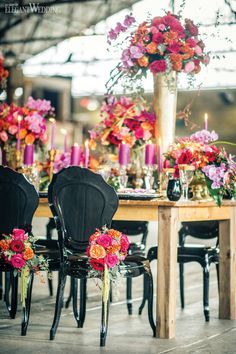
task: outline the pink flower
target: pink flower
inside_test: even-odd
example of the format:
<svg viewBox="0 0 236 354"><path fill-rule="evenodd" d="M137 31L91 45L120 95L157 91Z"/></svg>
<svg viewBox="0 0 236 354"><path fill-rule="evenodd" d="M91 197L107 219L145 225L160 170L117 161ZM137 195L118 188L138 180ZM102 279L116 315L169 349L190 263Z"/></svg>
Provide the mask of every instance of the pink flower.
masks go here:
<svg viewBox="0 0 236 354"><path fill-rule="evenodd" d="M23 241L25 238L25 231L22 229L13 229L12 235L13 235L14 240L19 240Z"/></svg>
<svg viewBox="0 0 236 354"><path fill-rule="evenodd" d="M175 53L175 54L180 52L181 47L179 43L175 42L174 43L170 45L167 47L167 51L172 52L170 53Z"/></svg>
<svg viewBox="0 0 236 354"><path fill-rule="evenodd" d="M143 140L147 141L147 140L151 139L152 135L150 131L149 130L145 130L143 136Z"/></svg>
<svg viewBox="0 0 236 354"><path fill-rule="evenodd" d="M166 62L163 58L163 60L159 60L153 61L150 65L150 71L154 74L161 72L165 72L166 70Z"/></svg>
<svg viewBox="0 0 236 354"><path fill-rule="evenodd" d="M125 17L124 24L126 27L130 27L134 22L136 22L135 18L134 17L130 15L126 15Z"/></svg>
<svg viewBox="0 0 236 354"><path fill-rule="evenodd" d="M104 258L106 264L108 268L112 268L119 263L119 259L117 255L115 254L108 254L105 258L105 260Z"/></svg>
<svg viewBox="0 0 236 354"><path fill-rule="evenodd" d="M24 243L20 240L12 240L10 244L10 246L11 250L17 253L19 253L23 251L24 249Z"/></svg>
<svg viewBox="0 0 236 354"><path fill-rule="evenodd" d="M1 131L0 134L0 139L4 142L6 142L8 140L8 136L6 132L5 131Z"/></svg>
<svg viewBox="0 0 236 354"><path fill-rule="evenodd" d="M152 39L152 41L158 44L164 43L163 42L163 38L164 38L162 33L160 32L156 32L158 33L154 33Z"/></svg>
<svg viewBox="0 0 236 354"><path fill-rule="evenodd" d="M158 27L159 30L164 31L166 27L165 26L164 24L160 24Z"/></svg>
<svg viewBox="0 0 236 354"><path fill-rule="evenodd" d="M10 125L8 129L8 130L11 135L15 135L16 134L18 129L16 125Z"/></svg>
<svg viewBox="0 0 236 354"><path fill-rule="evenodd" d="M120 240L121 246L121 252L126 253L128 250L130 243L129 239L128 238L125 234L122 234L121 241Z"/></svg>
<svg viewBox="0 0 236 354"><path fill-rule="evenodd" d="M135 138L138 139L142 139L144 135L144 131L142 127L137 127L139 128L135 129Z"/></svg>
<svg viewBox="0 0 236 354"><path fill-rule="evenodd" d="M202 56L202 50L197 44L195 48L195 53L200 56L201 54Z"/></svg>
<svg viewBox="0 0 236 354"><path fill-rule="evenodd" d="M193 61L189 61L191 62L186 63L184 68L184 72L186 73L190 73L191 72L195 69L195 65Z"/></svg>
<svg viewBox="0 0 236 354"><path fill-rule="evenodd" d="M109 235L103 234L96 239L97 244L98 244L104 247L105 248L109 248L107 247L111 246L112 242L112 238Z"/></svg>
<svg viewBox="0 0 236 354"><path fill-rule="evenodd" d="M90 259L89 262L91 267L96 270L99 271L103 271L104 269L104 259Z"/></svg>
<svg viewBox="0 0 236 354"><path fill-rule="evenodd" d="M30 108L30 109L38 111L44 114L54 110L55 109L51 107L51 102L49 100L41 99L34 100L31 96L28 98L27 104L26 102L26 107Z"/></svg>
<svg viewBox="0 0 236 354"><path fill-rule="evenodd" d="M25 264L26 261L23 258L21 254L16 254L12 256L10 262L14 268L22 268Z"/></svg>

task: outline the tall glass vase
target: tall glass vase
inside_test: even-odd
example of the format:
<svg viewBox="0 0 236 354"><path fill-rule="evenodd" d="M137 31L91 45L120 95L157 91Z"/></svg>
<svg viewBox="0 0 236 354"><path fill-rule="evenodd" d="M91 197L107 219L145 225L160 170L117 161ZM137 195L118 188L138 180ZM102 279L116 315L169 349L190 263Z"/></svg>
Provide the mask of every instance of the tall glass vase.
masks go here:
<svg viewBox="0 0 236 354"><path fill-rule="evenodd" d="M154 111L157 118L156 123L156 137L160 138L160 143L162 148L162 152L166 152L170 144L174 142L175 135L176 119L177 93L177 75L175 71L172 71L168 76L161 74L157 74L153 76L154 80Z"/></svg>

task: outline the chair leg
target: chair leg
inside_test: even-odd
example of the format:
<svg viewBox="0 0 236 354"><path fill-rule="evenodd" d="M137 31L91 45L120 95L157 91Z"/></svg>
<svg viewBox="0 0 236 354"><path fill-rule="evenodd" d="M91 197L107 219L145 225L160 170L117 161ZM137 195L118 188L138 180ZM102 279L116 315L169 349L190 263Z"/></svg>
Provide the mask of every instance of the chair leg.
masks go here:
<svg viewBox="0 0 236 354"><path fill-rule="evenodd" d="M27 295L25 305L25 307L23 307L23 317L21 325L21 335L24 336L26 335L29 321L31 305L32 287L33 286L34 274L33 272L30 272L29 279L28 278Z"/></svg>
<svg viewBox="0 0 236 354"><path fill-rule="evenodd" d="M5 272L5 282L4 299L5 303L9 313L10 313L10 309L11 307L9 295L10 295L10 286L11 282L10 277L11 279L10 272Z"/></svg>
<svg viewBox="0 0 236 354"><path fill-rule="evenodd" d="M82 279L80 279L80 306L79 315L78 313L77 304L78 284L78 279L74 278L72 283L73 285L72 291L73 301L73 311L75 319L76 319L78 328L82 328L84 324L86 312L86 302L87 284L87 280L86 278Z"/></svg>
<svg viewBox="0 0 236 354"><path fill-rule="evenodd" d="M153 279L152 274L150 271L148 274L147 272L148 286L148 316L149 322L153 332L153 336L156 337L156 326L154 322L153 315Z"/></svg>
<svg viewBox="0 0 236 354"><path fill-rule="evenodd" d="M128 314L131 315L132 315L132 278L127 277L127 292L126 290L127 298L127 304Z"/></svg>
<svg viewBox="0 0 236 354"><path fill-rule="evenodd" d="M63 268L59 272L59 278L57 292L55 308L54 318L52 326L50 332L50 340L53 340L55 337L59 322L63 305L63 299L65 284L66 280L66 276Z"/></svg>
<svg viewBox="0 0 236 354"><path fill-rule="evenodd" d="M50 296L53 296L53 281L51 276L50 276L52 272L50 270L48 273L48 278L47 276L48 282L49 292Z"/></svg>
<svg viewBox="0 0 236 354"><path fill-rule="evenodd" d="M73 292L73 279L75 278L71 277L70 278L70 290L69 295L67 299L65 304L65 308L69 308L70 303L72 298Z"/></svg>
<svg viewBox="0 0 236 354"><path fill-rule="evenodd" d="M208 263L203 269L203 302L204 312L205 320L208 322L210 318L209 311L209 268Z"/></svg>
<svg viewBox="0 0 236 354"><path fill-rule="evenodd" d="M139 307L139 315L141 315L147 299L148 299L148 290L147 292L148 286L148 276L145 272L144 274L143 279L143 297L142 302Z"/></svg>
<svg viewBox="0 0 236 354"><path fill-rule="evenodd" d="M102 299L102 315L101 322L100 339L100 347L104 347L106 343L106 339L108 327L109 308L109 307L109 297L108 300L106 304L106 307L104 302Z"/></svg>
<svg viewBox="0 0 236 354"><path fill-rule="evenodd" d="M12 272L11 277L12 290L11 293L11 304L9 314L10 312L10 317L14 320L17 312L18 296L18 276L14 276Z"/></svg>
<svg viewBox="0 0 236 354"><path fill-rule="evenodd" d="M185 305L184 287L184 265L183 263L179 263L179 280L180 292L180 296L181 308L184 309Z"/></svg>

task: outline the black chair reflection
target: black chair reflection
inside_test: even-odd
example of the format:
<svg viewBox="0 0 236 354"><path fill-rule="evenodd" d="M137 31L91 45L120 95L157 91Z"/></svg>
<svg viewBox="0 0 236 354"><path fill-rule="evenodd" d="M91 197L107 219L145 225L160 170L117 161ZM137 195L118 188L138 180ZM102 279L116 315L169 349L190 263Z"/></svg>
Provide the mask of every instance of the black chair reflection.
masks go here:
<svg viewBox="0 0 236 354"><path fill-rule="evenodd" d="M66 277L68 275L74 278L83 279L84 284L83 289L86 289L86 283L88 276L88 259L85 253L88 243L89 237L96 229L106 225L110 227L112 218L118 207L118 198L113 188L107 184L99 174L96 174L87 169L78 167L69 167L54 175L50 185L48 195L49 203L57 228L61 261L54 318L50 333L50 338L52 341L55 337L61 314ZM125 261L125 265L122 269L126 277L135 277L145 273L148 290L148 309L149 321L154 334L155 332L155 325L153 320L152 311L153 283L149 263L144 257L138 256L128 256ZM105 303L102 303L102 315L100 337L100 346L105 346L108 320L108 310L105 319L104 308ZM78 315L77 304L77 292L72 289L73 307L74 316L78 326L81 326L81 313ZM86 296L80 300L80 308L83 307L83 314L85 317L86 301Z"/></svg>
<svg viewBox="0 0 236 354"><path fill-rule="evenodd" d="M219 226L217 221L202 221L200 222L187 222L183 223L179 231L179 238L178 255L177 259L179 264L180 284L180 292L181 306L183 309L185 305L184 292L184 263L195 262L199 263L202 267L203 273L203 307L205 319L208 322L210 318L209 305L209 268L212 262L216 265L217 275L219 281L219 253L218 242ZM204 240L209 239L216 239L216 246L207 246L200 244L196 245L192 244L185 244L187 235ZM150 262L157 259L158 247L150 247L147 257ZM145 291L146 287L146 280L144 276L144 281L143 300L139 308L139 314L141 314L144 307L147 296Z"/></svg>
<svg viewBox="0 0 236 354"><path fill-rule="evenodd" d="M22 174L18 173L7 167L0 166L0 240L2 235L11 233L14 228L21 228L28 232L31 232L32 219L39 202L38 195L33 185L29 183L25 177ZM18 284L18 276L14 277L13 272L14 268L2 259L0 261L0 271L5 273L5 290L4 299L11 318L15 318L17 310ZM23 309L22 329L27 326L28 316L28 309L27 304ZM33 278L31 274L30 276L28 290L29 294L31 291ZM10 298L10 291L11 293L11 301Z"/></svg>

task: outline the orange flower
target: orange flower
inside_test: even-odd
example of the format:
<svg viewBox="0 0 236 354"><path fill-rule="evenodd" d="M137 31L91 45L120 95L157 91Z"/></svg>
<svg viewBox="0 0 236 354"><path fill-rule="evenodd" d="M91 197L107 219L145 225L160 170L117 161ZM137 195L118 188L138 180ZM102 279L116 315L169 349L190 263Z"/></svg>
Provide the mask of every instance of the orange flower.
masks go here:
<svg viewBox="0 0 236 354"><path fill-rule="evenodd" d="M182 56L183 59L188 59L194 56L194 49L188 46L189 45L185 45L181 47L181 52L184 53Z"/></svg>
<svg viewBox="0 0 236 354"><path fill-rule="evenodd" d="M113 245L107 248L108 253L110 253L114 254L120 250L120 245Z"/></svg>
<svg viewBox="0 0 236 354"><path fill-rule="evenodd" d="M181 71L182 67L182 55L180 54L171 54L170 56L172 67L173 70L177 71Z"/></svg>
<svg viewBox="0 0 236 354"><path fill-rule="evenodd" d="M103 258L106 256L106 252L104 248L100 245L92 245L90 248L90 255L91 257L96 259Z"/></svg>
<svg viewBox="0 0 236 354"><path fill-rule="evenodd" d="M141 127L145 130L152 130L153 128L152 124L151 124L148 122L143 122L141 125Z"/></svg>
<svg viewBox="0 0 236 354"><path fill-rule="evenodd" d="M90 157L90 168L93 170L97 170L97 169L99 166L99 162L96 158L92 157Z"/></svg>
<svg viewBox="0 0 236 354"><path fill-rule="evenodd" d="M122 233L116 230L112 229L108 230L107 234L113 237L114 238L120 238L122 234Z"/></svg>
<svg viewBox="0 0 236 354"><path fill-rule="evenodd" d="M25 143L28 144L33 144L35 140L35 136L34 135L30 133L31 134L28 134L25 138Z"/></svg>
<svg viewBox="0 0 236 354"><path fill-rule="evenodd" d="M5 240L1 240L0 243L0 248L2 251L3 252L8 250L9 248L9 243Z"/></svg>
<svg viewBox="0 0 236 354"><path fill-rule="evenodd" d="M32 249L30 248L26 248L26 249L23 254L23 259L28 260L32 259L34 257L34 253Z"/></svg>
<svg viewBox="0 0 236 354"><path fill-rule="evenodd" d="M21 140L24 139L27 134L27 130L24 128L23 127L20 131L20 138Z"/></svg>
<svg viewBox="0 0 236 354"><path fill-rule="evenodd" d="M128 136L128 135L123 138L124 143L128 144L132 146L133 144L133 140L132 136Z"/></svg>
<svg viewBox="0 0 236 354"><path fill-rule="evenodd" d="M89 141L89 145L90 149L94 151L96 148L97 144L95 140L94 139L90 139Z"/></svg>
<svg viewBox="0 0 236 354"><path fill-rule="evenodd" d="M139 65L142 67L147 67L149 65L149 61L148 57L144 55L145 56L143 56L137 60Z"/></svg>
<svg viewBox="0 0 236 354"><path fill-rule="evenodd" d="M164 38L164 44L171 44L176 40L178 39L178 33L173 31L168 31L170 32L165 32L163 36Z"/></svg>
<svg viewBox="0 0 236 354"><path fill-rule="evenodd" d="M157 45L156 43L152 42L150 43L146 46L146 48L148 53L151 54L156 54L158 50Z"/></svg>

